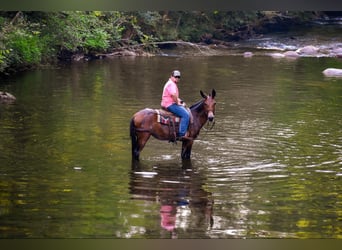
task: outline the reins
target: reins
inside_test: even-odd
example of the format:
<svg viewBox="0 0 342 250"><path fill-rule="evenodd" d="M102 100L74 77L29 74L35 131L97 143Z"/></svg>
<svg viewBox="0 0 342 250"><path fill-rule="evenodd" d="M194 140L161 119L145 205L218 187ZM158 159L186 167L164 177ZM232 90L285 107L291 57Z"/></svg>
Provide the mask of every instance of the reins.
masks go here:
<svg viewBox="0 0 342 250"><path fill-rule="evenodd" d="M215 124L215 120L211 122L209 121L207 121L205 125L203 127L204 130L207 131L208 131L212 130Z"/></svg>

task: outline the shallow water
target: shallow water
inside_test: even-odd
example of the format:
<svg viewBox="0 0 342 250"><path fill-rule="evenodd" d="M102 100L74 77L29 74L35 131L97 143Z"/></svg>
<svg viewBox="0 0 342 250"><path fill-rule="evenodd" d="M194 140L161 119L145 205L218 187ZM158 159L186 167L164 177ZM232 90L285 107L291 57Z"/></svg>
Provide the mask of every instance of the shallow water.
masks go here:
<svg viewBox="0 0 342 250"><path fill-rule="evenodd" d="M265 56L246 58L240 56L121 58L62 66L55 69L44 69L26 73L4 81L1 87L17 97L16 104L0 106L0 196L1 238L268 238L342 238L342 201L341 193L342 159L342 78L324 78L321 72L328 67L340 67L341 61L337 58L321 58L275 59ZM183 71L180 86L181 95L189 105L200 99L199 89L209 93L215 87L217 94L216 124L212 130L203 129L194 143L191 162L182 162L180 158L180 143L176 145L151 139L142 153L140 164L132 166L130 153L129 120L136 111L145 107L158 108L163 85L174 67Z"/></svg>

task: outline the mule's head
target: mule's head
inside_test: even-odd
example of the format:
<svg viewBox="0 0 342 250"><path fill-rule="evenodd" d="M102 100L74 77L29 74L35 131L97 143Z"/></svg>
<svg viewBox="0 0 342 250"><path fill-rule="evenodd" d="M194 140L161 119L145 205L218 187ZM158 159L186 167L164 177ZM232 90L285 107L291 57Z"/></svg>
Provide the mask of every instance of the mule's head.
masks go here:
<svg viewBox="0 0 342 250"><path fill-rule="evenodd" d="M204 109L207 115L209 121L211 122L214 120L215 114L215 109L216 103L215 99L216 93L215 89L212 89L212 90L211 94L205 95L202 91L202 89L200 92L201 96L205 99L203 103Z"/></svg>

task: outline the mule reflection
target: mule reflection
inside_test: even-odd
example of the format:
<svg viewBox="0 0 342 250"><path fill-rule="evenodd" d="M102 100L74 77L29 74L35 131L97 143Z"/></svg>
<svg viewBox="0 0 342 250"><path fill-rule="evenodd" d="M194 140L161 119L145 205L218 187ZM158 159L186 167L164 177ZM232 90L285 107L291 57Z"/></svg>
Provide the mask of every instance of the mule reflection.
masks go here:
<svg viewBox="0 0 342 250"><path fill-rule="evenodd" d="M152 167L145 166L140 163L133 162L131 176L130 191L133 199L137 199L156 202L159 204L160 222L161 229L158 237L167 238L205 238L207 231L213 226L213 200L210 192L203 189L204 179L200 172L192 165L190 160L182 162L181 167L177 164L173 163L169 164L165 163L160 163Z"/></svg>

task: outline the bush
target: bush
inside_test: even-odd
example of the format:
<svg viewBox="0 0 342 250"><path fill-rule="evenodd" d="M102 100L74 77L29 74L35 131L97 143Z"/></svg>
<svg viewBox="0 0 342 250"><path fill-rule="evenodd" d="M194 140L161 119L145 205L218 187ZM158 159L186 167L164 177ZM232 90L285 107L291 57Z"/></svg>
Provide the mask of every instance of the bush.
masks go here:
<svg viewBox="0 0 342 250"><path fill-rule="evenodd" d="M9 37L7 45L10 51L9 56L11 59L11 64L18 66L23 66L39 64L41 61L42 53L38 35L34 34L29 34L31 33L25 30L18 29L13 33Z"/></svg>
<svg viewBox="0 0 342 250"><path fill-rule="evenodd" d="M1 49L0 50L0 72L2 72L8 67L7 60L7 55L9 54L9 50Z"/></svg>
<svg viewBox="0 0 342 250"><path fill-rule="evenodd" d="M97 51L105 51L110 45L110 39L116 35L112 32L113 28L112 27L113 25L111 21L112 16L101 12L65 11L67 12L61 12L51 13L48 20L45 28L42 32L46 33L47 36L52 37L52 45L57 51L62 52L68 51L72 53L82 52L87 53Z"/></svg>
<svg viewBox="0 0 342 250"><path fill-rule="evenodd" d="M22 12L17 12L14 18L9 13L5 13L8 15L7 19L3 17L1 20L0 51L0 72L5 72L9 70L16 70L29 67L35 66L40 64L42 59L43 49L44 47L42 43L43 40L39 31L40 27L32 24L26 20Z"/></svg>
<svg viewBox="0 0 342 250"><path fill-rule="evenodd" d="M84 39L83 46L84 46L86 50L91 51L95 50L96 51L105 51L109 46L109 34L103 30L98 28L96 29L94 29L92 33L88 34L86 34Z"/></svg>

